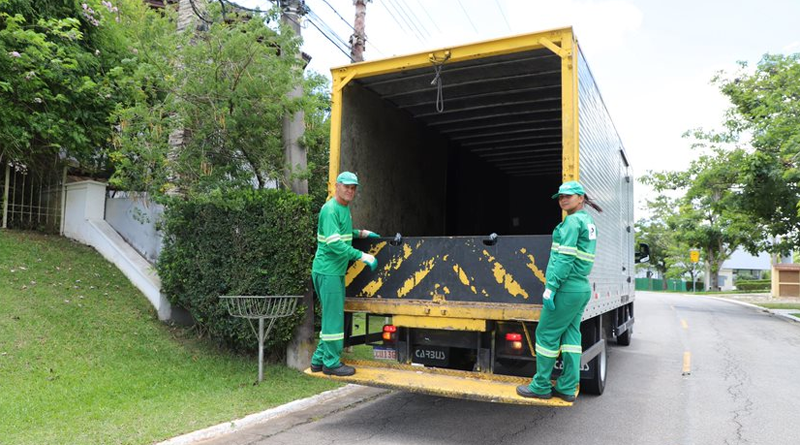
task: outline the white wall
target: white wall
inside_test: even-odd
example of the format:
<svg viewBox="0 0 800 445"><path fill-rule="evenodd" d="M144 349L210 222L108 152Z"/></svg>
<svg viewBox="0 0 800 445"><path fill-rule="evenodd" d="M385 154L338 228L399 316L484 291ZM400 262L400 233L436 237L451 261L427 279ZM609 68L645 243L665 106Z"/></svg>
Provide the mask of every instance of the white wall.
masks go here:
<svg viewBox="0 0 800 445"><path fill-rule="evenodd" d="M66 193L64 216L63 235L93 247L104 257L118 267L123 273L148 299L157 311L159 320L171 320L175 315L169 302L160 292L161 286L160 280L151 264L125 241L104 219L106 192L106 184L95 181L81 181L65 185Z"/></svg>
<svg viewBox="0 0 800 445"><path fill-rule="evenodd" d="M145 194L118 193L111 197L107 197L105 203L105 220L136 250L150 263L154 265L160 253L163 241L163 235L157 228L163 214L163 206L148 199Z"/></svg>

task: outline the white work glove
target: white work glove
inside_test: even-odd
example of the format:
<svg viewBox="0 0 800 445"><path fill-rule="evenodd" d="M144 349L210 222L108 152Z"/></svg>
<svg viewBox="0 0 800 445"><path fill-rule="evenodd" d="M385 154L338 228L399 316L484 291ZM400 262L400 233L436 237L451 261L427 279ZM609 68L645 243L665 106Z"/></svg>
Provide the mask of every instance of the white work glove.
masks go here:
<svg viewBox="0 0 800 445"><path fill-rule="evenodd" d="M542 296L543 300L543 306L550 310L555 310L554 296L555 296L551 289L547 288L546 288Z"/></svg>
<svg viewBox="0 0 800 445"><path fill-rule="evenodd" d="M362 229L359 234L359 238L378 238L381 236L380 235L374 232L368 230Z"/></svg>
<svg viewBox="0 0 800 445"><path fill-rule="evenodd" d="M368 265L373 272L377 267L378 263L376 259L373 255L363 252L362 252L360 260L361 261Z"/></svg>

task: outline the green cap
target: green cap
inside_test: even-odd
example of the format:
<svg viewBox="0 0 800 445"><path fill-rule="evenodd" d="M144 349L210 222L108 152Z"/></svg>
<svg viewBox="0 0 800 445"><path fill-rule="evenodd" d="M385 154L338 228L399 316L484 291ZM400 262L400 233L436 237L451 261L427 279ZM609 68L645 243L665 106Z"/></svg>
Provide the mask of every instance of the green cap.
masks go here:
<svg viewBox="0 0 800 445"><path fill-rule="evenodd" d="M351 172L346 171L341 173L337 177L336 182L347 185L359 185L357 176Z"/></svg>
<svg viewBox="0 0 800 445"><path fill-rule="evenodd" d="M559 197L559 195L585 195L585 191L583 187L579 182L575 181L569 181L564 183L559 187L558 192L550 198L555 199Z"/></svg>

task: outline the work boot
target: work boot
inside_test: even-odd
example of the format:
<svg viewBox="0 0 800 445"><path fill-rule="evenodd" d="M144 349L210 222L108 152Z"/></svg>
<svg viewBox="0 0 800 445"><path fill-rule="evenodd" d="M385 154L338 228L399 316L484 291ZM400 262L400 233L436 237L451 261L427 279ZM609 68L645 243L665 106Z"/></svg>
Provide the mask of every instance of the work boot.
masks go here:
<svg viewBox="0 0 800 445"><path fill-rule="evenodd" d="M554 389L552 391L552 395L561 399L567 402L574 402L576 398L577 397L573 394L567 394L559 392Z"/></svg>
<svg viewBox="0 0 800 445"><path fill-rule="evenodd" d="M353 367L342 364L340 366L333 368L329 368L324 365L322 371L325 375L340 376L350 376L356 373Z"/></svg>
<svg viewBox="0 0 800 445"><path fill-rule="evenodd" d="M321 372L323 369L323 365L316 365L312 363L311 362L310 368L311 372L317 373L315 372Z"/></svg>
<svg viewBox="0 0 800 445"><path fill-rule="evenodd" d="M533 392L528 385L519 385L516 389L517 394L523 397L529 398L548 399L552 398L552 393L540 394Z"/></svg>

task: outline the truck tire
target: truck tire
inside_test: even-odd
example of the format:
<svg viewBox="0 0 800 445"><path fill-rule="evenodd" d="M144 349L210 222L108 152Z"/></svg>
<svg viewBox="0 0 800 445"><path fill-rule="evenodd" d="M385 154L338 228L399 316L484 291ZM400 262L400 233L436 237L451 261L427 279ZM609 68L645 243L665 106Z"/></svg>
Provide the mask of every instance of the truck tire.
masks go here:
<svg viewBox="0 0 800 445"><path fill-rule="evenodd" d="M617 309L619 316L620 320L618 320L617 324L624 324L629 322L633 317L633 301L627 305ZM618 345L625 346L629 346L631 343L631 339L633 332L633 324L630 324L626 330L622 333L616 336L616 341Z"/></svg>
<svg viewBox="0 0 800 445"><path fill-rule="evenodd" d="M588 366L588 371L583 371L580 383L580 391L587 394L600 395L604 392L607 370L607 342L598 355L589 361ZM600 315L582 324L583 345L584 351L602 341L607 335L604 328L604 317Z"/></svg>
<svg viewBox="0 0 800 445"><path fill-rule="evenodd" d="M606 381L607 365L607 359L606 348L603 348L598 356L597 356L589 362L589 371L590 377L580 381L580 391L589 394L598 395L602 395L604 391Z"/></svg>
<svg viewBox="0 0 800 445"><path fill-rule="evenodd" d="M631 325L626 331L621 334L617 336L617 344L623 346L629 346L631 343L631 337L633 332L633 328Z"/></svg>

